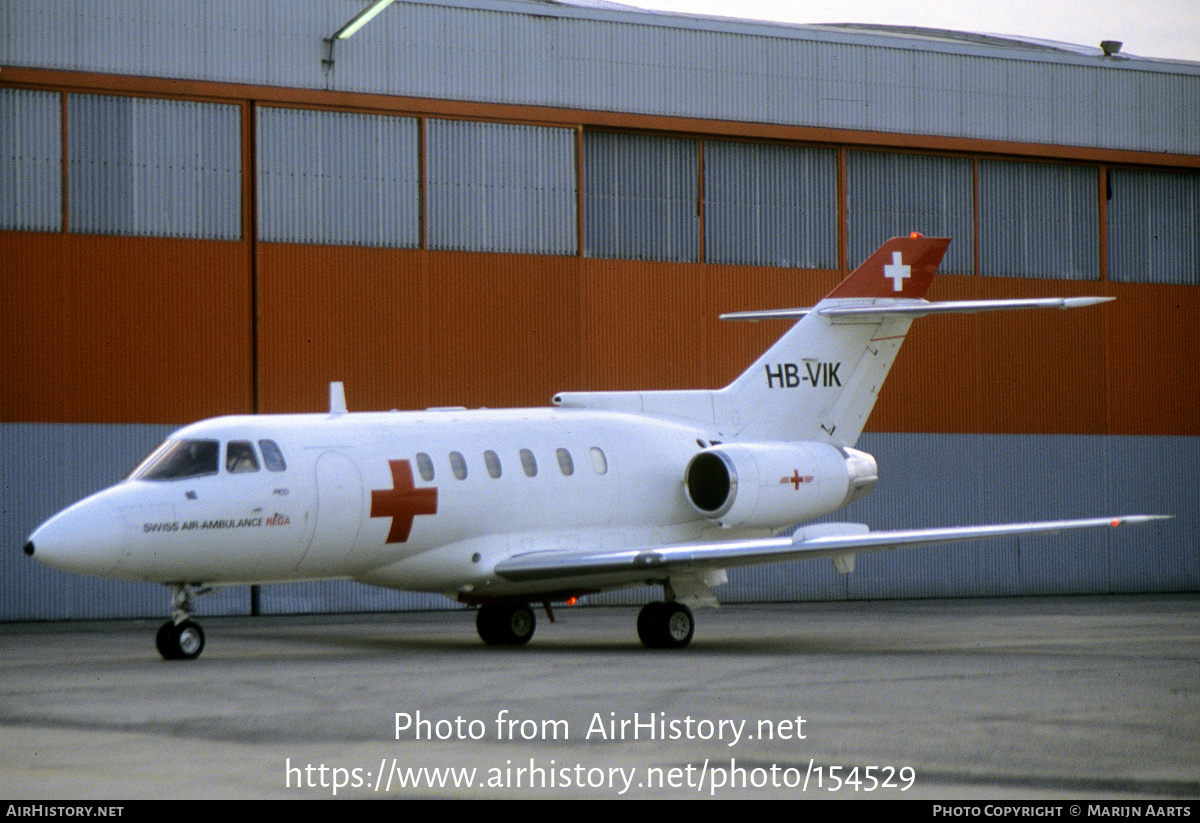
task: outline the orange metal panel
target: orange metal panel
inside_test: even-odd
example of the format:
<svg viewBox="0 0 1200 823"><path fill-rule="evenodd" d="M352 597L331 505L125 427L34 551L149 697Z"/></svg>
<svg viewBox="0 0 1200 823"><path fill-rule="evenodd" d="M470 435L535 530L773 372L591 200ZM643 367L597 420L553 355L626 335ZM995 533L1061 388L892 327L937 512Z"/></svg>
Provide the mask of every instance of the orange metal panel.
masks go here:
<svg viewBox="0 0 1200 823"><path fill-rule="evenodd" d="M315 412L328 410L328 383L335 380L345 382L348 405L353 411L411 407L425 395L423 360L425 310L424 261L422 252L390 249L272 244L258 245L259 323L259 391L261 411L268 413Z"/></svg>
<svg viewBox="0 0 1200 823"><path fill-rule="evenodd" d="M1109 433L1116 434L1200 436L1200 359L1196 352L1200 339L1200 289L1193 286L1144 285L1109 282L1106 290L1118 299L1106 307L1109 421Z"/></svg>
<svg viewBox="0 0 1200 823"><path fill-rule="evenodd" d="M707 381L708 343L705 331L705 284L702 267L687 264L590 259L584 260L581 293L584 317L581 379L577 388L590 390L675 389L702 387Z"/></svg>
<svg viewBox="0 0 1200 823"><path fill-rule="evenodd" d="M430 372L428 404L503 407L546 406L555 392L578 386L580 370L579 258L471 253L428 252L430 333L427 359Z"/></svg>
<svg viewBox="0 0 1200 823"><path fill-rule="evenodd" d="M343 380L352 410L409 409L449 405L502 407L548 404L553 392L575 383L578 365L577 259L571 258L264 244L259 248L261 404L265 412L321 411L327 407L327 384L332 380Z"/></svg>
<svg viewBox="0 0 1200 823"><path fill-rule="evenodd" d="M866 429L873 431L915 431L965 433L1104 433L1106 429L1106 377L1104 347L1104 313L1108 307L1093 307L1068 311L1030 311L953 316L916 320ZM1058 296L1103 295L1106 290L1097 282L942 276L936 280L929 299L940 300Z"/></svg>
<svg viewBox="0 0 1200 823"><path fill-rule="evenodd" d="M8 264L4 285L4 393L0 415L4 421L131 423L175 423L223 413L251 411L249 269L242 244L231 242L2 232L0 250Z"/></svg>

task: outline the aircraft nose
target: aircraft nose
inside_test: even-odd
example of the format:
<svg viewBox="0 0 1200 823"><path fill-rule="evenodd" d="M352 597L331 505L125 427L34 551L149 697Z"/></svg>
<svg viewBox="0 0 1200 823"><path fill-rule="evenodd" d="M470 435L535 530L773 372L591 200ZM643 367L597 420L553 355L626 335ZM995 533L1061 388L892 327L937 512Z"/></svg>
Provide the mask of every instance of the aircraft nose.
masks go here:
<svg viewBox="0 0 1200 823"><path fill-rule="evenodd" d="M52 567L71 572L102 575L116 567L125 552L125 525L116 508L104 500L83 500L53 517L33 531L24 547L25 554Z"/></svg>

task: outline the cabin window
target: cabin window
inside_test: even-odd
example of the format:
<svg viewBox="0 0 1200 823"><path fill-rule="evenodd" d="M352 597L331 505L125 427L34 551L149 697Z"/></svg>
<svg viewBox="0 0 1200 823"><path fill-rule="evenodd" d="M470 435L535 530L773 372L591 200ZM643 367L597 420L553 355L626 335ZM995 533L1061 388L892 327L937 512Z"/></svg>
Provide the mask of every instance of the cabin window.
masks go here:
<svg viewBox="0 0 1200 823"><path fill-rule="evenodd" d="M558 448L556 451L557 460L561 471L564 476L569 476L573 474L574 469L573 460L568 450L564 448Z"/></svg>
<svg viewBox="0 0 1200 823"><path fill-rule="evenodd" d="M433 463L430 457L427 453L419 453L415 456L420 476L425 482L429 482L433 481L435 476Z"/></svg>
<svg viewBox="0 0 1200 823"><path fill-rule="evenodd" d="M456 451L449 453L449 459L452 471L454 475L457 479L462 480L467 477L467 466L463 455Z"/></svg>
<svg viewBox="0 0 1200 823"><path fill-rule="evenodd" d="M502 467L498 456L496 452L491 450L484 451L484 460L488 473L492 478L497 479L501 477L502 473Z"/></svg>
<svg viewBox="0 0 1200 823"><path fill-rule="evenodd" d="M259 440L259 446L261 450L265 467L270 471L275 472L281 472L286 470L286 463L279 447L275 441L267 439Z"/></svg>
<svg viewBox="0 0 1200 823"><path fill-rule="evenodd" d="M607 473L608 467L606 456L602 449L598 447L591 447L590 452L593 468L598 475L603 475Z"/></svg>
<svg viewBox="0 0 1200 823"><path fill-rule="evenodd" d="M521 449L519 455L524 473L529 477L535 477L537 473L537 463L534 454L528 449Z"/></svg>
<svg viewBox="0 0 1200 823"><path fill-rule="evenodd" d="M230 441L227 446L226 457L226 471L230 473L243 473L256 472L260 469L253 445L248 441Z"/></svg>
<svg viewBox="0 0 1200 823"><path fill-rule="evenodd" d="M215 474L218 472L219 442L215 440L180 439L167 441L148 457L139 468L134 471L132 478L144 480L169 480Z"/></svg>

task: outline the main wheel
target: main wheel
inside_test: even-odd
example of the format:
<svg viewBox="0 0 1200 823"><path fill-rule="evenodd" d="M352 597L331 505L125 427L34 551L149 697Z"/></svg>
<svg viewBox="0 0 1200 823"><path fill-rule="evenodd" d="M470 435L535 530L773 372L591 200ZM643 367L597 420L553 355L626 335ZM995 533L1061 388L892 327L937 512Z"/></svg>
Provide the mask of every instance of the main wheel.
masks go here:
<svg viewBox="0 0 1200 823"><path fill-rule="evenodd" d="M197 658L204 649L205 637L202 628L195 622L188 620L178 624L168 621L161 626L156 637L156 646L162 657L169 660L189 660Z"/></svg>
<svg viewBox="0 0 1200 823"><path fill-rule="evenodd" d="M694 618L691 611L686 605L679 603L652 602L643 607L638 617L637 624L638 634L644 645L650 648L682 648L690 643L694 632Z"/></svg>
<svg viewBox="0 0 1200 823"><path fill-rule="evenodd" d="M521 645L530 641L536 627L536 619L531 608L524 604L486 604L480 607L477 616L477 630L484 642L490 645Z"/></svg>

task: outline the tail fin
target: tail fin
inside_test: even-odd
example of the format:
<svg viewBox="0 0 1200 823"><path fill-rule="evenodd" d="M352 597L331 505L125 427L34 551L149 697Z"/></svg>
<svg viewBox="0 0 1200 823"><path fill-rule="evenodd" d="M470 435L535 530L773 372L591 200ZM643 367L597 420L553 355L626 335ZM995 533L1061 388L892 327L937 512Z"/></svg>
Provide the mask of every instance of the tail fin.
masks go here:
<svg viewBox="0 0 1200 823"><path fill-rule="evenodd" d="M914 236L890 239L812 309L777 312L743 313L736 318L803 317L731 385L713 394L715 408L727 435L742 439L788 441L823 441L839 446L853 446L860 435L914 315L894 312L906 304L920 304L951 240Z"/></svg>

